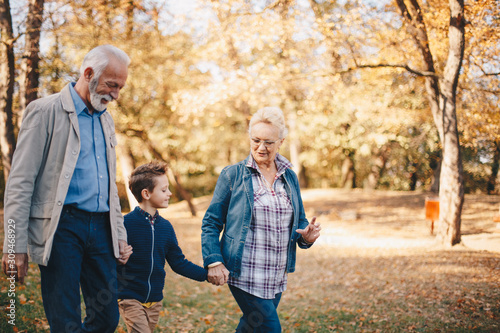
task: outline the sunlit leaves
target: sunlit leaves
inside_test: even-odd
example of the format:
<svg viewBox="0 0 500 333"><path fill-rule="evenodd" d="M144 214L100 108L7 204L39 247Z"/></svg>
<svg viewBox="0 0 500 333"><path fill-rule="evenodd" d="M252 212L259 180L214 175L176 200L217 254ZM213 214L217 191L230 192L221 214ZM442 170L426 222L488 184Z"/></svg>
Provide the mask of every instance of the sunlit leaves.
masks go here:
<svg viewBox="0 0 500 333"><path fill-rule="evenodd" d="M248 155L247 123L251 114L264 105L281 106L288 120L296 116L295 125L281 152L289 157L292 138L299 138L301 148L298 163L306 167L306 175L314 186L335 186L339 183L341 166L348 151L354 156L360 186L381 152L389 152L385 173L393 178L401 178L402 189L414 161L419 161L422 181L430 179L426 159L440 150L424 89L424 80L402 69L374 69L344 72L349 68L383 62L405 64L419 71L423 65L410 33L406 29L393 1L272 1L252 2L241 0L210 1L204 0L186 2L105 0L95 2L81 0L72 2L52 1L48 16L46 38L47 49L42 70L45 92L57 92L69 78L78 77L78 64L89 48L100 43L112 43L126 50L132 58L128 81L117 107L111 107L118 129L125 134L138 164L153 157L141 143L140 133L146 133L155 146L187 182L191 181L194 190L201 174L213 180L222 166L238 161ZM459 95L459 113L463 144L472 147L486 145L499 134L498 91L498 76L484 74L498 72L498 19L498 6L494 0L483 0L467 6L467 47ZM447 53L448 4L437 0L421 2L438 76L442 73Z"/></svg>

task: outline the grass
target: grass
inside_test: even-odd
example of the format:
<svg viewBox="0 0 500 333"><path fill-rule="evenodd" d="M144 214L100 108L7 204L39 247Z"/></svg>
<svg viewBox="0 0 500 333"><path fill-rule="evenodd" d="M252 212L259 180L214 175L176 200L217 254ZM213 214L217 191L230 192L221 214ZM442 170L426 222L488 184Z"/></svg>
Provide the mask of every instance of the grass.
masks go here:
<svg viewBox="0 0 500 333"><path fill-rule="evenodd" d="M283 296L279 311L283 332L500 332L500 253L474 250L461 245L449 249L434 245L432 237L428 235L428 225L421 215L425 194L376 192L369 194L350 192L334 191L322 193L305 191L304 195L308 216L322 212L318 219L323 225L323 240L307 251L298 250L297 271L289 276L288 289ZM168 266L162 311L156 332L233 332L241 314L227 287L216 287L209 284L192 281L177 275ZM18 286L16 292L16 327L8 325L5 311L0 321L0 332L47 332L48 328L43 312L38 268L31 264L29 275L24 286ZM161 213L173 223L181 246L188 259L201 265L200 236L201 217L191 218L184 211L182 204L178 204ZM465 198L463 234L478 233L497 233L488 221L498 208L498 197L473 195ZM0 303L4 310L10 300L7 294L8 282L3 274L0 280ZM356 211L360 216L355 220L341 220L341 209ZM197 201L201 213L208 203L207 199ZM116 331L126 332L122 321Z"/></svg>

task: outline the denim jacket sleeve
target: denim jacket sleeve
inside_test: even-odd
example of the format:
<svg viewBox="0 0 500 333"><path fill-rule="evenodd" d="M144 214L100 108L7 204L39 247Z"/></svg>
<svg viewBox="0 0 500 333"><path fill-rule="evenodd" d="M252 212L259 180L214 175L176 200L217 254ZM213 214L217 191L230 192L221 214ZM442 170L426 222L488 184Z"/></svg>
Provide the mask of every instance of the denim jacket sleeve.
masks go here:
<svg viewBox="0 0 500 333"><path fill-rule="evenodd" d="M287 174L285 177L289 183L290 188L291 186L292 193L294 193L296 197L296 202L298 214L298 218L297 229L302 229L306 228L309 223L306 217L303 203L299 184L298 179L295 173L291 170L287 170ZM296 229L293 230L292 238L296 240L297 244L300 248L305 249L309 248L313 245L306 243L302 236L296 232Z"/></svg>
<svg viewBox="0 0 500 333"><path fill-rule="evenodd" d="M231 196L231 187L230 178L226 167L221 173L218 179L214 192L212 200L206 212L202 222L202 233L201 237L204 266L205 267L215 262L221 262L225 264L221 251L220 240L220 235L226 222L227 213Z"/></svg>

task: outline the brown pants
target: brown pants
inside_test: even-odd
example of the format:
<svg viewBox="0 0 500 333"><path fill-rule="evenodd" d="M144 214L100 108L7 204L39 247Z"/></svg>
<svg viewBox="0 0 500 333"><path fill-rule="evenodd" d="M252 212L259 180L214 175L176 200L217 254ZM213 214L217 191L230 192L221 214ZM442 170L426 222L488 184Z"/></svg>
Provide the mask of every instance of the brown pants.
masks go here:
<svg viewBox="0 0 500 333"><path fill-rule="evenodd" d="M139 301L132 299L125 299L118 302L120 314L124 320L127 327L128 333L142 333L153 332L159 319L159 314L162 308L162 301L158 302L149 308L144 307Z"/></svg>

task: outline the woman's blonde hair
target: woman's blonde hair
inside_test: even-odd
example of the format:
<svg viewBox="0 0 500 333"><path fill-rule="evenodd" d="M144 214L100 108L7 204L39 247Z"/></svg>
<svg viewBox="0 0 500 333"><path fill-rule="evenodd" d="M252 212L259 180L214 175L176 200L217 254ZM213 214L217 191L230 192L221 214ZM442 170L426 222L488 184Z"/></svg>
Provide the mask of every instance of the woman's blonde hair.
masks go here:
<svg viewBox="0 0 500 333"><path fill-rule="evenodd" d="M286 137L288 133L288 129L286 128L285 121L283 113L281 109L277 107L265 107L258 110L252 117L249 124L249 129L248 131L251 136L251 130L253 126L258 123L267 123L272 125L279 129L279 139L282 139Z"/></svg>

